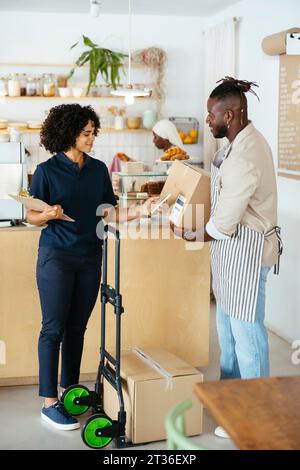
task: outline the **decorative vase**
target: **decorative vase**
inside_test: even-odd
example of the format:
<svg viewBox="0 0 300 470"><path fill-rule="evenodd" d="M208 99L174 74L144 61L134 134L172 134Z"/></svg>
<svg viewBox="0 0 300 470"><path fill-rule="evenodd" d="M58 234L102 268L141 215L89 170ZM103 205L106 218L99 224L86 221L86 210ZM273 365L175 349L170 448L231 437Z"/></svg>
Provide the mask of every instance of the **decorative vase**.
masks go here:
<svg viewBox="0 0 300 470"><path fill-rule="evenodd" d="M128 117L127 120L127 125L128 129L136 129L140 128L141 122L141 118L139 116L136 116L132 117Z"/></svg>
<svg viewBox="0 0 300 470"><path fill-rule="evenodd" d="M155 124L157 121L157 115L155 111L151 110L145 110L142 115L142 119L143 127L147 129L152 129Z"/></svg>
<svg viewBox="0 0 300 470"><path fill-rule="evenodd" d="M115 116L114 121L114 127L117 131L118 130L124 129L124 120L123 116Z"/></svg>

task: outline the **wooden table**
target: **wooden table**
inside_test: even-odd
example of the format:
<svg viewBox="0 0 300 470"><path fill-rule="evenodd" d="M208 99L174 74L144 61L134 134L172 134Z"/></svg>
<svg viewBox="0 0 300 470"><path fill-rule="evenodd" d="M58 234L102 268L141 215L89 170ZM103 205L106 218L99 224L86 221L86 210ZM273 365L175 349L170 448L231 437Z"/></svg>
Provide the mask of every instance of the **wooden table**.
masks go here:
<svg viewBox="0 0 300 470"><path fill-rule="evenodd" d="M299 404L300 390L300 375L291 377L275 377L252 379L216 381L196 384L195 391L199 399L208 409L219 425L223 426L240 450L251 450L264 449L268 450L285 449L293 450L300 449L300 408Z"/></svg>

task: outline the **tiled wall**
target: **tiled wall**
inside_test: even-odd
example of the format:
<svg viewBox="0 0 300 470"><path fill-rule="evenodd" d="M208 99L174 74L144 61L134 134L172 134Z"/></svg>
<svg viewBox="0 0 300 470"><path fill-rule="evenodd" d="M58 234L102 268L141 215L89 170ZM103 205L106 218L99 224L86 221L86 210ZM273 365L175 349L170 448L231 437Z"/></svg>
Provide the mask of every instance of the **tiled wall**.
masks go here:
<svg viewBox="0 0 300 470"><path fill-rule="evenodd" d="M108 165L111 161L114 155L118 152L123 152L137 161L143 161L147 166L152 166L155 161L162 154L155 147L152 141L152 132L147 131L125 132L120 131L116 132L107 132L103 131L95 140L92 156L103 161ZM23 139L24 145L31 155L27 159L27 167L29 173L33 173L37 165L50 157L50 154L43 149L39 144L39 132L35 133L23 133Z"/></svg>

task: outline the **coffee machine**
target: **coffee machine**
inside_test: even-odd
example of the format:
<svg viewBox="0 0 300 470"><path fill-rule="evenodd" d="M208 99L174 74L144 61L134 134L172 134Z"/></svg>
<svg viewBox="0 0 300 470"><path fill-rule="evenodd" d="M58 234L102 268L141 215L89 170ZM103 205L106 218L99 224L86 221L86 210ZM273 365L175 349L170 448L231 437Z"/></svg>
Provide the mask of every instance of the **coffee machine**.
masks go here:
<svg viewBox="0 0 300 470"><path fill-rule="evenodd" d="M27 170L25 160L25 150L22 142L0 142L0 222L7 222L7 225L16 225L25 218L25 213L22 205L8 196L8 194L18 194L22 188L27 189L28 184L27 179Z"/></svg>

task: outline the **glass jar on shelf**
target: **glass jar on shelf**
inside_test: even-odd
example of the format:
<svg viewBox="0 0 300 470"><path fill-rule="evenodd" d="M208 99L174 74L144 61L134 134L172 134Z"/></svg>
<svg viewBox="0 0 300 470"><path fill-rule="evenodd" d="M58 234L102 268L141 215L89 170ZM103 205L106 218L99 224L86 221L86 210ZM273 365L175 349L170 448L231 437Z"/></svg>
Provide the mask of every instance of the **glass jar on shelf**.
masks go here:
<svg viewBox="0 0 300 470"><path fill-rule="evenodd" d="M26 91L27 79L27 75L24 73L22 73L18 75L19 80L20 84L20 96L26 96Z"/></svg>
<svg viewBox="0 0 300 470"><path fill-rule="evenodd" d="M102 85L98 85L98 90L99 96L107 97L111 96L111 91L112 89L110 85L108 84L100 84Z"/></svg>
<svg viewBox="0 0 300 470"><path fill-rule="evenodd" d="M42 96L43 94L43 88L42 77L40 76L35 76L37 77L33 77L35 78L36 88L37 96Z"/></svg>
<svg viewBox="0 0 300 470"><path fill-rule="evenodd" d="M12 97L16 97L21 96L20 82L19 78L17 74L12 74L9 76L8 83L8 96Z"/></svg>
<svg viewBox="0 0 300 470"><path fill-rule="evenodd" d="M96 85L92 85L94 86L91 86L89 91L88 96L92 97L96 97L99 96L98 93L98 86Z"/></svg>
<svg viewBox="0 0 300 470"><path fill-rule="evenodd" d="M43 74L42 78L43 80L43 96L47 97L51 97L55 96L56 92L56 79L54 74L49 74Z"/></svg>
<svg viewBox="0 0 300 470"><path fill-rule="evenodd" d="M7 77L0 77L0 97L2 97L7 96L8 93L7 88Z"/></svg>
<svg viewBox="0 0 300 470"><path fill-rule="evenodd" d="M26 95L29 96L37 96L37 80L33 77L29 76L27 79L26 88Z"/></svg>

